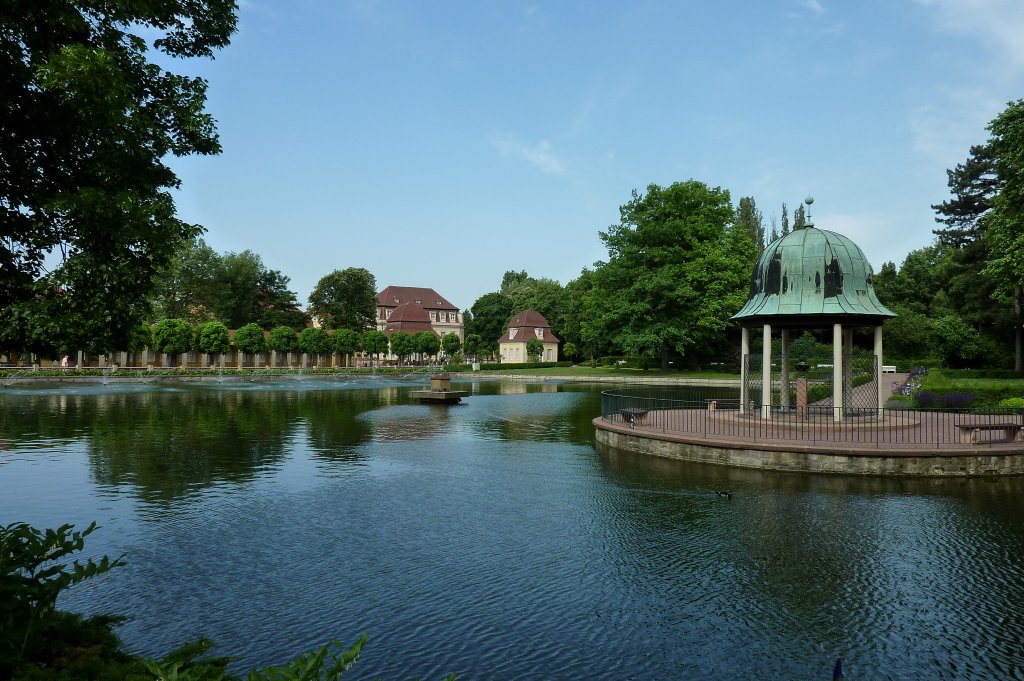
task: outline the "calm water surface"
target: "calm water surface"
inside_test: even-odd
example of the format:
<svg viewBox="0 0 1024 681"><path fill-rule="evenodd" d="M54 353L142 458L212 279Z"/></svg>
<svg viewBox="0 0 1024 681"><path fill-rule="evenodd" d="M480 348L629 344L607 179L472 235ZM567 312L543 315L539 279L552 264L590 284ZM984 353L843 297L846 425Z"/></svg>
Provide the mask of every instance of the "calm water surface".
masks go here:
<svg viewBox="0 0 1024 681"><path fill-rule="evenodd" d="M129 565L71 591L61 604L64 608L133 615L120 632L132 650L156 656L203 632L240 670L284 660L335 637L349 642L365 631L371 639L348 679L437 678L453 670L462 679L826 679L840 654L849 679L1023 679L1024 665L1024 479L902 481L766 473L693 465L594 449L592 419L599 411L599 389L570 384L462 383L474 394L460 407L420 406L408 398L411 382L370 378L283 382L0 389L0 522L24 521L40 526L99 521L86 552L126 556ZM731 502L713 494L724 487L735 491Z"/></svg>

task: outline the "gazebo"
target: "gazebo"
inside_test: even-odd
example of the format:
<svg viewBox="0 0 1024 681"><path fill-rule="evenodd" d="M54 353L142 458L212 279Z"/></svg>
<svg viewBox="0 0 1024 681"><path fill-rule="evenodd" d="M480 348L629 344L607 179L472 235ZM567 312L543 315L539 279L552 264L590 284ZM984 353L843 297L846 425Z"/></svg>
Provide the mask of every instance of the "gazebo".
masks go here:
<svg viewBox="0 0 1024 681"><path fill-rule="evenodd" d="M756 361L750 354L750 330L761 326L763 342L760 370L760 414L762 418L771 418L773 405L784 411L790 410L790 340L793 329L832 329L833 349L831 406L834 421L842 421L848 410L845 403L852 391L853 328L874 327L873 371L875 412L880 415L883 405L881 373L883 348L882 325L885 320L896 315L880 303L873 290L871 267L860 248L844 235L814 227L809 216L804 228L795 230L768 245L755 266L748 301L732 318L742 326L741 413L754 416L751 412L753 377ZM777 394L772 388L772 336L774 328L781 331L781 356ZM814 201L808 196L808 206Z"/></svg>

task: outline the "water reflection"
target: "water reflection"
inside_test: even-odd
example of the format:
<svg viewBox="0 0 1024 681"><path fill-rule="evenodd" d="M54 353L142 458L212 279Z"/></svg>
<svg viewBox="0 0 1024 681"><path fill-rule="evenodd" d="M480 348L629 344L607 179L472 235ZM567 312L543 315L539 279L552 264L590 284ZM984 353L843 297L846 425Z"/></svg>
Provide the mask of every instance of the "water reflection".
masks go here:
<svg viewBox="0 0 1024 681"><path fill-rule="evenodd" d="M301 379L286 381L2 393L0 406L0 518L18 519L25 508L45 510L55 522L102 520L95 549L130 556L130 567L72 595L68 603L92 611L130 609L135 618L123 631L132 648L158 654L203 629L244 666L278 661L324 640L368 629L374 638L353 678L395 678L455 671L465 678L826 678L835 655L845 655L849 678L1020 678L1024 629L1024 478L919 480L800 475L737 469L657 459L592 447L600 388L546 383L458 382L473 393L461 406L420 405L408 396L422 381ZM714 494L731 488L731 501Z"/></svg>

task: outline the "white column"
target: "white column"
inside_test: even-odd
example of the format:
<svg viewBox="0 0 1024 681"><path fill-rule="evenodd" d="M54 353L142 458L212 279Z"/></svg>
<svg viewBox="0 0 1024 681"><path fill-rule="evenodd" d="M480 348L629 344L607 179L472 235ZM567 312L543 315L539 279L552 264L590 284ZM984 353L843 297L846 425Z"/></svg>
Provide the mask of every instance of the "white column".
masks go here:
<svg viewBox="0 0 1024 681"><path fill-rule="evenodd" d="M883 416L884 404L884 397L885 393L883 389L882 377L883 349L883 328L880 323L874 330L875 379L877 388L878 396L877 408L879 417Z"/></svg>
<svg viewBox="0 0 1024 681"><path fill-rule="evenodd" d="M789 366L790 354L789 350L790 336L790 329L783 329L781 333L781 356L780 360L781 372L780 381L781 385L780 396L780 406L785 410L789 408L790 404L790 397L789 393L790 387Z"/></svg>
<svg viewBox="0 0 1024 681"><path fill-rule="evenodd" d="M750 351L750 337L749 328L741 327L741 380L740 401L739 414L747 414L747 405L749 400L748 387L748 380L749 380L747 363L746 361Z"/></svg>
<svg viewBox="0 0 1024 681"><path fill-rule="evenodd" d="M843 329L841 324L834 324L833 331L833 417L836 422L842 420L843 400Z"/></svg>
<svg viewBox="0 0 1024 681"><path fill-rule="evenodd" d="M852 396L853 385L852 368L853 344L853 328L844 329L843 340L844 338L844 349L843 353L844 361L843 373L844 379L844 396ZM851 371L847 372L845 366L846 361L851 363ZM844 407L849 406L844 404Z"/></svg>
<svg viewBox="0 0 1024 681"><path fill-rule="evenodd" d="M761 399L762 403L761 412L763 418L771 418L771 324L764 324L763 329L762 372L762 380Z"/></svg>

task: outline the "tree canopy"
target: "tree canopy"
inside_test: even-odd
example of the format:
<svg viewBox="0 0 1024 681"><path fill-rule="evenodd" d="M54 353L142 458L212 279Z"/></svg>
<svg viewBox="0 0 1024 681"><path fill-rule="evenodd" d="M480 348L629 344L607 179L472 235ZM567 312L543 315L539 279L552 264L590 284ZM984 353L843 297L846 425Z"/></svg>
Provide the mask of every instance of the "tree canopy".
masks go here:
<svg viewBox="0 0 1024 681"><path fill-rule="evenodd" d="M316 285L309 297L309 313L318 318L321 324L328 328L347 328L360 331L374 326L376 307L376 282L374 277L367 269L350 267L343 270L337 270L321 278Z"/></svg>
<svg viewBox="0 0 1024 681"><path fill-rule="evenodd" d="M590 292L593 326L630 354L661 359L662 371L667 371L671 351L681 353L711 343L730 323L730 318L746 301L746 285L757 253L747 229L732 227L735 214L727 191L692 180L663 187L651 183L644 194L633 191L632 200L620 208L621 221L599 234L609 252L609 261L597 264L594 287Z"/></svg>
<svg viewBox="0 0 1024 681"><path fill-rule="evenodd" d="M207 83L202 79L171 73L149 59L145 37L155 35L154 48L173 57L212 57L214 51L227 45L236 25L234 0L162 0L154 2L56 0L45 5L29 2L6 3L0 13L0 140L0 213L4 227L0 247L0 342L9 347L37 348L43 345L101 350L127 346L132 329L144 318L155 274L167 265L178 246L202 230L177 218L171 191L179 186L179 180L165 162L166 157L219 153L220 147L213 119L205 110Z"/></svg>

